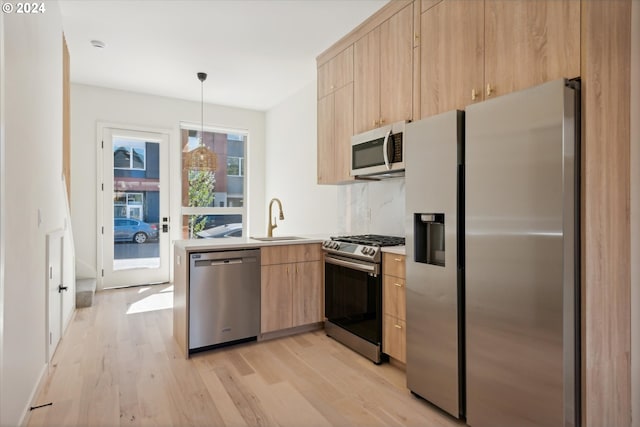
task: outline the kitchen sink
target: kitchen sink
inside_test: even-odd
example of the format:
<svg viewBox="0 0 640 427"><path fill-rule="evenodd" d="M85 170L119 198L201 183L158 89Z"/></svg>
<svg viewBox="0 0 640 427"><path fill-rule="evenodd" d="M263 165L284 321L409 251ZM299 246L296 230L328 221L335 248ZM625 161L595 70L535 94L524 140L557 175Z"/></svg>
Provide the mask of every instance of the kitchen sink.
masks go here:
<svg viewBox="0 0 640 427"><path fill-rule="evenodd" d="M272 237L252 237L250 238L254 240L265 241L277 241L292 240L296 240L305 239L304 237L292 236L274 236Z"/></svg>

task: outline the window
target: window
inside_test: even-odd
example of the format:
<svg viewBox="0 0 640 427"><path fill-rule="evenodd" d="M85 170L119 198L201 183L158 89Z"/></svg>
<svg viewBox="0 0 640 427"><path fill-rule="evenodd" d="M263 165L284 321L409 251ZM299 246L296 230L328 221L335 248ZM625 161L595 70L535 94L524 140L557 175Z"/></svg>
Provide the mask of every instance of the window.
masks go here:
<svg viewBox="0 0 640 427"><path fill-rule="evenodd" d="M248 136L246 132L214 129L205 129L201 136L200 125L181 124L182 164L182 216L183 238L217 238L241 236L246 225L244 220L247 208L245 199L246 185L245 175L246 161L246 147ZM216 170L202 170L192 169L185 163L188 153L198 148L202 144L216 156Z"/></svg>
<svg viewBox="0 0 640 427"><path fill-rule="evenodd" d="M243 169L243 157L237 157L227 156L227 172L228 176L244 176Z"/></svg>
<svg viewBox="0 0 640 427"><path fill-rule="evenodd" d="M146 162L146 153L145 142L128 140L115 138L113 143L114 169L145 170Z"/></svg>

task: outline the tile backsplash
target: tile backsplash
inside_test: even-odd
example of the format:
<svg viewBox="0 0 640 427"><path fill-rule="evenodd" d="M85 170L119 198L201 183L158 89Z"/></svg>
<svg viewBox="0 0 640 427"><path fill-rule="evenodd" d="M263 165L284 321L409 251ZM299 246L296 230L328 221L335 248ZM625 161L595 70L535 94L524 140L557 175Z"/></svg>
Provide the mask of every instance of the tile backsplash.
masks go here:
<svg viewBox="0 0 640 427"><path fill-rule="evenodd" d="M338 222L339 232L343 234L376 234L400 236L405 236L404 224L405 206L405 178L394 178L380 181L359 182L338 187Z"/></svg>

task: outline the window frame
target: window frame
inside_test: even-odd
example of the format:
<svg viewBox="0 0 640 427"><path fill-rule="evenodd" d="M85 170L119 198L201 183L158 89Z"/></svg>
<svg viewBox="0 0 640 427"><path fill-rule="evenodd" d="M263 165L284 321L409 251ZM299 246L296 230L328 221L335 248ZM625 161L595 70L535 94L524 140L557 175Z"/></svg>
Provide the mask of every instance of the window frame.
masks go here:
<svg viewBox="0 0 640 427"><path fill-rule="evenodd" d="M243 207L231 207L227 206L223 207L216 206L210 207L194 207L182 206L183 194L183 183L180 182L180 194L178 199L180 207L180 224L183 224L184 217L195 215L201 216L208 215L241 215L243 224L242 231L243 236L248 235L248 211L250 203L248 195L249 167L250 163L249 156L249 142L250 138L249 131L245 129L217 126L211 126L181 121L179 127L180 135L183 130L200 132L202 129L205 132L222 133L241 136L244 138L243 147L244 157L232 156L227 156L242 159L242 171L243 175L228 175L226 176L242 177L243 181ZM179 168L181 176L183 171L182 166L182 155L184 147L181 135L180 140L180 153ZM197 239L194 237L185 237L188 239ZM231 139L237 141L237 139Z"/></svg>

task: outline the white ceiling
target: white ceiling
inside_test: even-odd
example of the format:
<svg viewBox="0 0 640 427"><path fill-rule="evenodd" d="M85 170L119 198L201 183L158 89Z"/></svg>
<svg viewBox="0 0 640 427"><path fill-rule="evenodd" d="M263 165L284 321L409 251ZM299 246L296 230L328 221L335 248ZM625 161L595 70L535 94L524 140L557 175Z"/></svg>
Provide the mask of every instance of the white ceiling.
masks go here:
<svg viewBox="0 0 640 427"><path fill-rule="evenodd" d="M388 0L94 0L60 0L59 4L71 59L71 82L80 83L184 99L200 101L200 83L195 74L200 71L209 73L203 89L205 102L259 110L269 110L316 78L315 57L384 5ZM101 49L90 46L93 38L105 42L107 48Z"/></svg>

